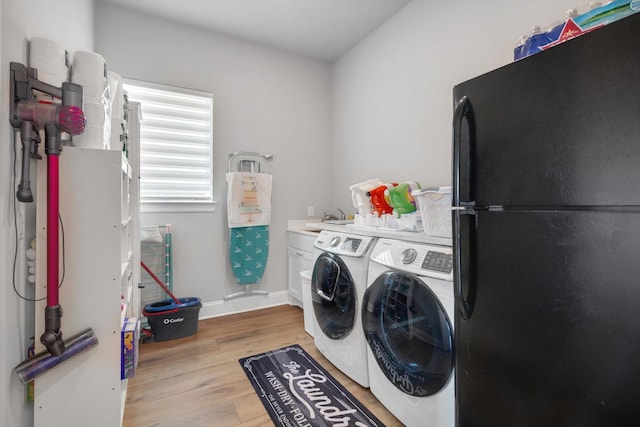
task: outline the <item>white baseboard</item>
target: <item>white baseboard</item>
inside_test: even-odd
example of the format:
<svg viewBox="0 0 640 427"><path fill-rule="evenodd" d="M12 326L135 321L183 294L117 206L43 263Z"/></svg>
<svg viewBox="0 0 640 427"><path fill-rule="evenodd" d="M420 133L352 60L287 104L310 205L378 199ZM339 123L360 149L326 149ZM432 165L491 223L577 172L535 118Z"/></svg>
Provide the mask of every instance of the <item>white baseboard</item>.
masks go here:
<svg viewBox="0 0 640 427"><path fill-rule="evenodd" d="M284 290L285 291L270 292L266 295L253 295L241 296L228 300L221 300L204 303L199 313L199 319L204 319L240 313L289 303L288 291Z"/></svg>

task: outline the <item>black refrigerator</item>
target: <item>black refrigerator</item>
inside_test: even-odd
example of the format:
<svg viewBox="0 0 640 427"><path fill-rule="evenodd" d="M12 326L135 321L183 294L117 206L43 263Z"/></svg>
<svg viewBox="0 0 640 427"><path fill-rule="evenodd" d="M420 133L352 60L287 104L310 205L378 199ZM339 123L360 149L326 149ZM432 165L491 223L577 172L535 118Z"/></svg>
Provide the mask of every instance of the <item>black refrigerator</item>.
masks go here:
<svg viewBox="0 0 640 427"><path fill-rule="evenodd" d="M543 52L454 86L453 173L454 276L456 300L455 345L456 424L460 427L640 426L640 14L636 14Z"/></svg>

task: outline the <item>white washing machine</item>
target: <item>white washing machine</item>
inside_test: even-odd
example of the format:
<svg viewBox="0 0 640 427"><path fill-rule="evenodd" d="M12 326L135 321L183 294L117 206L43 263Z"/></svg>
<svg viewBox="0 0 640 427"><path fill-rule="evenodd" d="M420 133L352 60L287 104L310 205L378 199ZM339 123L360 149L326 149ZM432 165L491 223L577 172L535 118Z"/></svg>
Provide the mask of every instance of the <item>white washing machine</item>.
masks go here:
<svg viewBox="0 0 640 427"><path fill-rule="evenodd" d="M314 241L315 262L311 282L311 295L313 303L314 321L314 341L317 348L331 363L356 382L365 387L369 387L369 380L366 359L366 344L361 321L361 311L362 299L366 289L369 256L377 238L341 232L323 230Z"/></svg>
<svg viewBox="0 0 640 427"><path fill-rule="evenodd" d="M451 427L455 426L454 335L454 296L452 270L453 258L451 247L438 246L379 238L370 257L367 291L364 296L362 314L363 327L367 343L367 352L370 386L371 391L386 408L408 427Z"/></svg>

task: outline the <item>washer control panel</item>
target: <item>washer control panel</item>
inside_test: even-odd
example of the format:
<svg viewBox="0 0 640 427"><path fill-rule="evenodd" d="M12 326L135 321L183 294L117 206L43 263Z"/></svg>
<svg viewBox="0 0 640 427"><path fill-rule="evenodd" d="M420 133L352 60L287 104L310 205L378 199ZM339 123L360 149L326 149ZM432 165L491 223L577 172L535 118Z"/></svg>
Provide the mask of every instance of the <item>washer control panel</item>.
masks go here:
<svg viewBox="0 0 640 427"><path fill-rule="evenodd" d="M322 230L319 234L314 243L314 247L324 251L340 255L358 257L362 257L372 245L376 238L369 236L365 236Z"/></svg>
<svg viewBox="0 0 640 427"><path fill-rule="evenodd" d="M445 246L428 245L419 243L399 241L390 239L379 239L371 254L370 260L377 263L385 266L391 269L400 269L421 276L427 276L452 281L453 279L453 251L451 247Z"/></svg>

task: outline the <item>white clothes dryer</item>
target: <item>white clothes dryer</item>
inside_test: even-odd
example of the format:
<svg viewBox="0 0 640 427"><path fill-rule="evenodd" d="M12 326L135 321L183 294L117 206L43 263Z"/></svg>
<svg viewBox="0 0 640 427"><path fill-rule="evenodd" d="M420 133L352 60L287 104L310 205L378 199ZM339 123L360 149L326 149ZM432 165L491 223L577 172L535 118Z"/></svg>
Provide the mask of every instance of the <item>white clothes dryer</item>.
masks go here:
<svg viewBox="0 0 640 427"><path fill-rule="evenodd" d="M368 346L367 350L370 390L386 408L408 427L451 427L455 426L454 335L454 296L452 270L453 258L451 247L439 246L385 239L379 239L376 244L370 257L368 286L364 297L362 310L363 328Z"/></svg>
<svg viewBox="0 0 640 427"><path fill-rule="evenodd" d="M370 386L367 366L366 345L360 316L362 299L366 289L369 255L374 245L375 237L323 230L314 241L316 259L313 270L311 284L311 293L314 315L314 341L317 348L331 363L356 382L365 387Z"/></svg>

